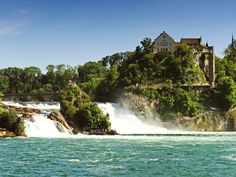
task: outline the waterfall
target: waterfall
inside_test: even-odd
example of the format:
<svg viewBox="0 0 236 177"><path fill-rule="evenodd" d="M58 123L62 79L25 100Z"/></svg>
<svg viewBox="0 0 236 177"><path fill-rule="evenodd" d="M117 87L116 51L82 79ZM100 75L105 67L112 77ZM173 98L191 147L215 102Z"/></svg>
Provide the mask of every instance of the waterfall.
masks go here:
<svg viewBox="0 0 236 177"><path fill-rule="evenodd" d="M52 111L53 110L59 110L60 108L60 104L58 103L47 103L21 102L4 102L2 103L6 106L11 106L19 108L31 108L35 109L40 110L40 113L33 113L30 119L23 116L24 120L25 130L27 137L65 137L71 135L70 131L66 128L60 123L54 120L49 119L48 116Z"/></svg>
<svg viewBox="0 0 236 177"><path fill-rule="evenodd" d="M48 119L46 115L41 114L37 114L38 115L34 115L32 118L24 120L25 126L25 132L28 137L62 137L71 135L69 133L69 132L64 126L57 122L53 120Z"/></svg>
<svg viewBox="0 0 236 177"><path fill-rule="evenodd" d="M151 121L147 118L142 118L138 117L135 113L117 103L98 103L98 105L105 114L109 114L111 125L111 129L116 130L120 134L130 135L135 134L177 134L181 132L178 130L170 130L164 127L163 126L161 121ZM3 102L4 105L12 106L20 108L32 108L40 110L40 113L37 114L35 113L29 118L24 117L25 128L25 132L28 137L67 137L71 135L71 131L66 128L60 123L54 120L49 119L48 116L53 110L60 110L60 103L43 103L23 102L19 103L13 102Z"/></svg>
<svg viewBox="0 0 236 177"><path fill-rule="evenodd" d="M171 133L169 132L171 131L166 128L162 127L162 126L161 122L157 123L159 122L153 123L155 122L150 123L147 118L146 120L140 118L136 115L130 110L121 106L121 104L113 103L98 103L98 106L102 109L105 114L109 114L110 118L111 126L111 128L115 130L120 134L160 134Z"/></svg>

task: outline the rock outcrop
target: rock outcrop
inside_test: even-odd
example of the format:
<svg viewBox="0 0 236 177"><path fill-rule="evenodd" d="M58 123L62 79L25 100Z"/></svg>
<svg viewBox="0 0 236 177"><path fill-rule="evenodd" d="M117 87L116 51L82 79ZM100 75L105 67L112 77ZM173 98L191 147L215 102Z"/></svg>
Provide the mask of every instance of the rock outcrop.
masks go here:
<svg viewBox="0 0 236 177"><path fill-rule="evenodd" d="M16 134L7 130L8 129L0 128L0 138L14 137L16 137Z"/></svg>
<svg viewBox="0 0 236 177"><path fill-rule="evenodd" d="M180 117L176 119L176 122L178 125L179 126L189 130L200 131L226 131L225 122L223 116L218 112L204 111L206 112L203 112L194 117Z"/></svg>
<svg viewBox="0 0 236 177"><path fill-rule="evenodd" d="M227 112L226 111L225 117L226 125L226 129L229 131L236 131L236 108L232 109Z"/></svg>
<svg viewBox="0 0 236 177"><path fill-rule="evenodd" d="M21 115L21 117L28 118L33 118L31 117L35 114L40 114L41 112L41 110L33 108L25 107L22 106L22 107L7 105L3 105L3 108L7 110L15 112L19 115Z"/></svg>
<svg viewBox="0 0 236 177"><path fill-rule="evenodd" d="M68 130L70 134L74 134L71 132L73 132L73 128L70 126L69 126L67 122L63 116L59 111L54 111L50 113L48 117L48 118L57 122L56 127L57 125L58 130L62 132L66 132ZM64 127L67 129L66 131L64 128Z"/></svg>
<svg viewBox="0 0 236 177"><path fill-rule="evenodd" d="M120 100L123 105L133 111L141 117L146 118L154 119L158 119L159 116L156 110L157 110L156 108L158 105L159 104L158 101L151 101L148 99L146 97L137 95L130 92L125 92Z"/></svg>
<svg viewBox="0 0 236 177"><path fill-rule="evenodd" d="M183 116L176 114L173 119L168 119L164 122L159 122L163 126L167 128L171 127L195 131L236 131L236 108L235 108L225 112L224 111L217 109L207 110L203 110L202 112L197 115L193 117L189 117ZM143 96L137 95L133 93L129 92L125 92L122 97L121 101L125 106L133 111L141 117L151 119L155 121L160 121L158 113L158 107L160 106L158 100L150 100L147 98Z"/></svg>

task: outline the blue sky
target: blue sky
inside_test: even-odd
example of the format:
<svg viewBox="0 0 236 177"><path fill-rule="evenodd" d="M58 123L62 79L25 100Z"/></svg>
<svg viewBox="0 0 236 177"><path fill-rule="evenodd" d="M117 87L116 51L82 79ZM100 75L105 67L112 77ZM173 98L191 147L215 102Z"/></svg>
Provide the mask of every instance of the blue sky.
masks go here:
<svg viewBox="0 0 236 177"><path fill-rule="evenodd" d="M143 38L148 37L155 39L161 31L166 31L177 41L182 37L198 37L202 36L204 41L216 47L216 54L221 57L225 48L231 40L232 33L236 33L236 23L235 19L236 15L236 1L234 0L162 0L0 0L0 69L11 66L24 67L34 65L44 70L48 64L68 64L74 66L85 63L90 60L97 60L104 56L112 54L116 52L122 52L134 50L135 48Z"/></svg>

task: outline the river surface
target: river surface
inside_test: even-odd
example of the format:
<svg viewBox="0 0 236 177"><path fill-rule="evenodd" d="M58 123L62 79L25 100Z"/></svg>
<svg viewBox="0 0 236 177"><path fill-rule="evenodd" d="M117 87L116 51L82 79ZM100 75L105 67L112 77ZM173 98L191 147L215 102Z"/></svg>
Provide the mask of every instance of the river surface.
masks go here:
<svg viewBox="0 0 236 177"><path fill-rule="evenodd" d="M46 176L50 177L67 176L80 176L84 177L91 176L121 176L130 177L163 176L184 176L189 177L194 176L225 176L236 176L235 165L236 167L236 134L225 133L211 134L175 135L153 135L145 136L141 135L135 136L82 136L82 135L69 138L24 138L0 139L0 176L17 176L21 177Z"/></svg>

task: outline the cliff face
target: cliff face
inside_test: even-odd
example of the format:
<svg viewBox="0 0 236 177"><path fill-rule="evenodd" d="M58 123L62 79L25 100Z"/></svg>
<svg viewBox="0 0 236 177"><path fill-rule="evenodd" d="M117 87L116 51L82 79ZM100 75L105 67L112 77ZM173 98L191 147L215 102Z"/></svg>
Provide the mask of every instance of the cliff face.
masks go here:
<svg viewBox="0 0 236 177"><path fill-rule="evenodd" d="M133 93L129 92L125 92L122 96L121 101L125 106L133 111L144 119L150 119L155 121L159 121L164 126L172 127L189 130L196 131L236 131L236 108L228 111L227 113L217 109L213 110L206 110L193 117L180 116L179 114L174 115L174 119L172 118L168 119L165 118L166 121L160 121L160 115L158 114L159 102L158 100L151 100L143 96L137 95ZM172 114L168 116L173 116Z"/></svg>
<svg viewBox="0 0 236 177"><path fill-rule="evenodd" d="M159 120L159 115L156 110L156 108L158 105L158 101L152 101L147 98L146 97L137 95L130 92L124 92L120 100L123 105L131 110L140 117L144 119Z"/></svg>

